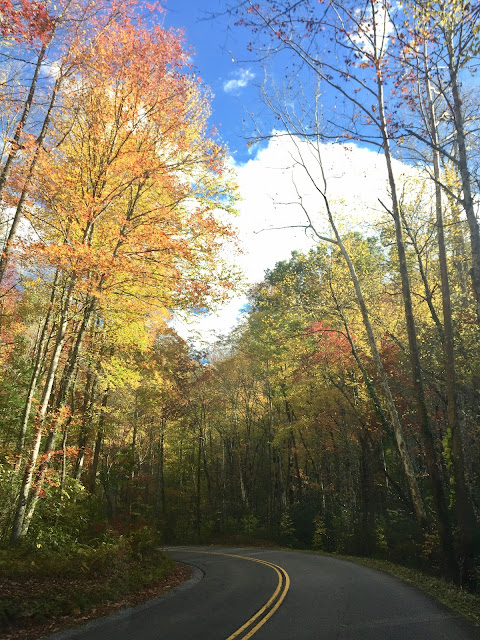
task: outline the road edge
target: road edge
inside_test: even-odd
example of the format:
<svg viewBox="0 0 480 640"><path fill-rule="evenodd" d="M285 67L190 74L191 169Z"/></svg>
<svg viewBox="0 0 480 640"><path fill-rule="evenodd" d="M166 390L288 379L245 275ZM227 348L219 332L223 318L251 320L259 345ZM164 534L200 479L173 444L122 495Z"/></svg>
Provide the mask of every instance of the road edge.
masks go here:
<svg viewBox="0 0 480 640"><path fill-rule="evenodd" d="M328 557L347 562L375 571L383 573L417 591L426 596L458 620L462 626L480 640L480 623L473 619L468 617L463 611L442 601L440 597L436 594L434 590L430 591L425 587L406 576L399 575L395 573L386 566L374 566L374 562L370 563L368 558L362 558L306 549L289 549L299 553ZM394 563L389 563L400 568L398 569L409 570L402 565L394 565ZM420 572L426 578L430 577Z"/></svg>
<svg viewBox="0 0 480 640"><path fill-rule="evenodd" d="M76 634L89 630L97 629L111 622L117 622L151 607L159 604L183 591L190 589L201 581L204 576L204 572L200 569L186 562L179 562L177 563L186 566L192 571L191 577L178 585L159 597L148 600L133 607L122 609L112 614L91 620L86 623L67 630L56 632L48 636L44 636L41 640L67 640L74 639Z"/></svg>

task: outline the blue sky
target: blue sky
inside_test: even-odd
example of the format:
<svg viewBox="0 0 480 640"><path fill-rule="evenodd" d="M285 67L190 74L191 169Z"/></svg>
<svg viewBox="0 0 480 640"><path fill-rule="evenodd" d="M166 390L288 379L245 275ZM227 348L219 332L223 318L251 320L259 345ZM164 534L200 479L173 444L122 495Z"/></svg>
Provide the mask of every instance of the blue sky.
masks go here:
<svg viewBox="0 0 480 640"><path fill-rule="evenodd" d="M248 30L230 25L229 17L221 15L226 3L220 0L168 0L166 7L165 27L181 28L185 33L186 44L191 45L196 53L194 63L198 73L204 83L210 87L214 95L212 102L212 124L216 125L222 138L237 162L245 162L249 157L247 139L253 130L250 114L259 110L261 106L255 84L258 80L258 71L246 60L248 55L247 46L250 36ZM211 14L220 14L216 19L208 19Z"/></svg>
<svg viewBox="0 0 480 640"><path fill-rule="evenodd" d="M244 252L238 261L249 285L262 280L265 269L272 269L277 261L288 259L293 250L307 251L316 241L304 231L305 215L298 205L298 192L302 193L302 200L313 216L316 227L323 232L326 220L318 206L318 194L303 171L293 166L298 147L283 136L248 147L248 137L256 134L251 115L261 122L262 133L270 133L276 124L260 97L258 86L263 80L262 66L249 60L248 43L253 37L248 29L234 26L226 15L208 20L208 15L222 12L226 2L221 0L167 0L165 26L184 29L186 45L191 45L196 52L194 61L198 74L214 93L212 123L217 126L235 161L241 198L236 224ZM322 144L323 161L331 198L342 203L336 210L339 225L362 225L366 214L370 224L379 214L377 196L387 197L385 168L378 151L352 144ZM176 318L175 327L184 338L210 342L231 329L241 316L240 310L248 300L240 292L224 307L205 316L194 315L189 318ZM276 58L274 68L270 64L269 80L281 85L284 81L283 61ZM327 91L322 97L323 107L330 119L337 118L334 108L335 95ZM302 77L300 85L308 92L308 80ZM314 164L310 171L311 176L318 174L319 166ZM307 158L309 152L303 141L302 148ZM404 170L398 164L398 174Z"/></svg>
<svg viewBox="0 0 480 640"><path fill-rule="evenodd" d="M260 34L253 35L249 28L234 25L234 19L225 13L226 0L165 0L165 26L182 29L185 34L185 46L191 46L195 52L193 60L198 74L213 93L212 106L212 123L217 126L221 138L227 145L237 164L243 164L252 158L267 143L261 143L250 147L246 144L259 133L268 136L277 123L262 99L259 87L263 82L265 72L262 63L255 61L255 54L248 51L248 44L256 39L264 45L269 40ZM299 66L289 66L292 62L289 52L274 55L268 62L268 91L281 90L287 77L290 94L305 92L311 96L317 81L308 71L299 71ZM322 86L321 103L325 120L330 122L333 133L338 134L335 123L339 124L344 110L340 108L343 99L324 82ZM285 72L287 67L294 75L289 79ZM351 104L344 112L350 114ZM356 143L361 147L366 143Z"/></svg>

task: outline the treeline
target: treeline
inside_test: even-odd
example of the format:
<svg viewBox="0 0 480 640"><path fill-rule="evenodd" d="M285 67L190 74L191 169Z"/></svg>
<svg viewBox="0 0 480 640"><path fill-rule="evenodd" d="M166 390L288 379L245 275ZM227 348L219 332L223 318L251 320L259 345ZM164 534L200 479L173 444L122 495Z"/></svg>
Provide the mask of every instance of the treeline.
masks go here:
<svg viewBox="0 0 480 640"><path fill-rule="evenodd" d="M165 542L272 540L281 543L342 553L378 556L444 573L447 562L432 494L434 489L427 464L422 424L415 403L415 388L411 379L407 332L401 316L402 304L394 253L389 236L389 220L383 220L385 233L370 237L348 232L343 245L354 258L358 283L368 303L384 378L379 373L348 267L339 248L322 242L307 255L295 253L289 261L279 263L251 293L250 309L239 328L210 353L191 358L185 345L174 334L160 343L162 380L169 380L166 396L156 395L150 403L151 381L145 386L134 439L137 458L133 461L131 445L124 448L124 459L107 472L120 484L105 486L118 500L108 497L112 516L117 518L127 510L141 518L150 513ZM427 300L413 244L406 247L415 286L415 313L422 349L422 372L438 475L444 492L455 564L465 567L463 526L457 517L455 473L456 453L449 422L442 340L429 306L438 306L440 293ZM477 426L479 402L473 365L478 348L474 323L465 322L466 315L474 318L474 300L461 286L461 276L452 278L455 292L454 321L456 342L462 345L456 368L458 401L460 405L465 478L472 512L478 514L479 486L478 460L480 443ZM422 253L422 263L430 264L429 284L434 291L439 267L434 242L429 242ZM475 577L479 539L475 528L469 561ZM424 220L416 217L416 233L430 235ZM399 425L393 426L388 403L393 403ZM129 464L136 467L134 483L129 480ZM451 239L453 247L461 236L457 227Z"/></svg>
<svg viewBox="0 0 480 640"><path fill-rule="evenodd" d="M445 571L445 559L432 498L432 480L428 471L421 422L415 404L415 389L411 381L406 330L401 320L401 302L391 248L385 238L368 238L352 233L345 236L345 244L355 259L357 277L372 311L371 315L385 380L380 377L347 267L340 252L323 243L308 255L294 254L289 262L279 263L252 292L251 309L242 326L218 350L211 363L196 365L202 374L189 394L190 409L180 423L189 429L180 439L172 426L166 454L169 472L166 509L171 525L179 491L189 502L176 535L186 530L208 540L212 535L241 533L286 543L351 554L379 555L396 561ZM418 272L415 308L423 354L422 371L426 381L425 392L439 475L448 505L448 517L455 557L462 562L462 529L456 515L455 452L448 420L441 338L427 305ZM468 493L476 514L478 507L478 398L471 366L478 344L470 342L459 319L457 337L466 351L457 369ZM403 437L400 443L387 407L390 400L394 404ZM414 482L422 512L419 518L406 469L406 460ZM473 555L478 551L478 530L474 530ZM429 249L423 258L435 263L435 255ZM458 305L460 318L466 309ZM413 258L414 248L408 247L409 256Z"/></svg>
<svg viewBox="0 0 480 640"><path fill-rule="evenodd" d="M351 349L381 422L392 429L416 519L424 531L432 508L446 575L465 584L475 585L478 529L477 512L472 494L476 491L467 463L469 410L477 411L476 343L478 334L480 289L480 232L478 222L478 83L474 78L478 67L480 3L413 0L398 5L384 0L366 0L362 3L346 0L279 2L272 0L229 2L229 12L236 24L250 29L254 35L249 49L256 58L266 61L267 71L263 94L266 104L281 124L283 138L291 141L296 205L304 212L306 232L340 252L349 274L375 370L375 378L355 346ZM347 246L348 228L355 228L354 215L348 226L340 222L349 217L331 197L324 163L324 141L353 140L379 150L384 161L389 195L377 194L378 205L389 218L387 241L392 248L390 269L377 281L382 287L395 280L394 293L402 297L395 316L398 326L395 332L406 331L399 343L409 361L404 372L412 387L409 404L419 423L419 440L429 484L429 498L424 495L411 451L403 413L382 354L383 329L377 327L376 302L371 300L359 278L356 254ZM451 484L445 482L445 447L439 446L438 408L429 397L433 386L446 404L451 447L449 458ZM423 335L424 313L433 320L441 346L440 357ZM416 167L421 185L402 182L397 157ZM281 86L275 78L276 63L286 69ZM375 237L376 216L373 210L367 234ZM342 311L348 344L355 342L347 329L350 317ZM469 374L465 377L463 367L468 361ZM473 342L461 336L466 330ZM432 373L435 361L441 369ZM317 193L314 201L307 191ZM453 241L454 230L461 234Z"/></svg>

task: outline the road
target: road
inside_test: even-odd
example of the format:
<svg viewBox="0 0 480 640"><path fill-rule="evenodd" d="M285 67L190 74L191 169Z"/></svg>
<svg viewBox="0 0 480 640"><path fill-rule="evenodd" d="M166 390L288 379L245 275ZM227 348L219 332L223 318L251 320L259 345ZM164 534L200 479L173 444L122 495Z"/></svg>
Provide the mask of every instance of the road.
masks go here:
<svg viewBox="0 0 480 640"><path fill-rule="evenodd" d="M469 624L421 592L384 573L335 558L294 552L259 549L207 547L170 547L167 551L173 558L194 568L194 576L190 582L171 595L74 630L50 635L50 640L247 640L368 640L480 640L479 629Z"/></svg>

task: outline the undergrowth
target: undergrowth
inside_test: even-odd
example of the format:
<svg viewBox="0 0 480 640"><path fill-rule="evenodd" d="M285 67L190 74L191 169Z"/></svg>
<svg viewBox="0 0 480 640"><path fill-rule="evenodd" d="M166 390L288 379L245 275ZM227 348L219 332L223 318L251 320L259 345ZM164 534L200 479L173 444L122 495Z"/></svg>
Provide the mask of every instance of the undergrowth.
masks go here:
<svg viewBox="0 0 480 640"><path fill-rule="evenodd" d="M119 536L95 540L88 545L77 545L61 549L23 547L0 551L0 632L18 628L33 621L40 622L57 616L77 614L87 611L97 605L117 601L122 597L153 585L169 576L174 568L174 562L156 549L148 531L139 531L127 537Z"/></svg>

